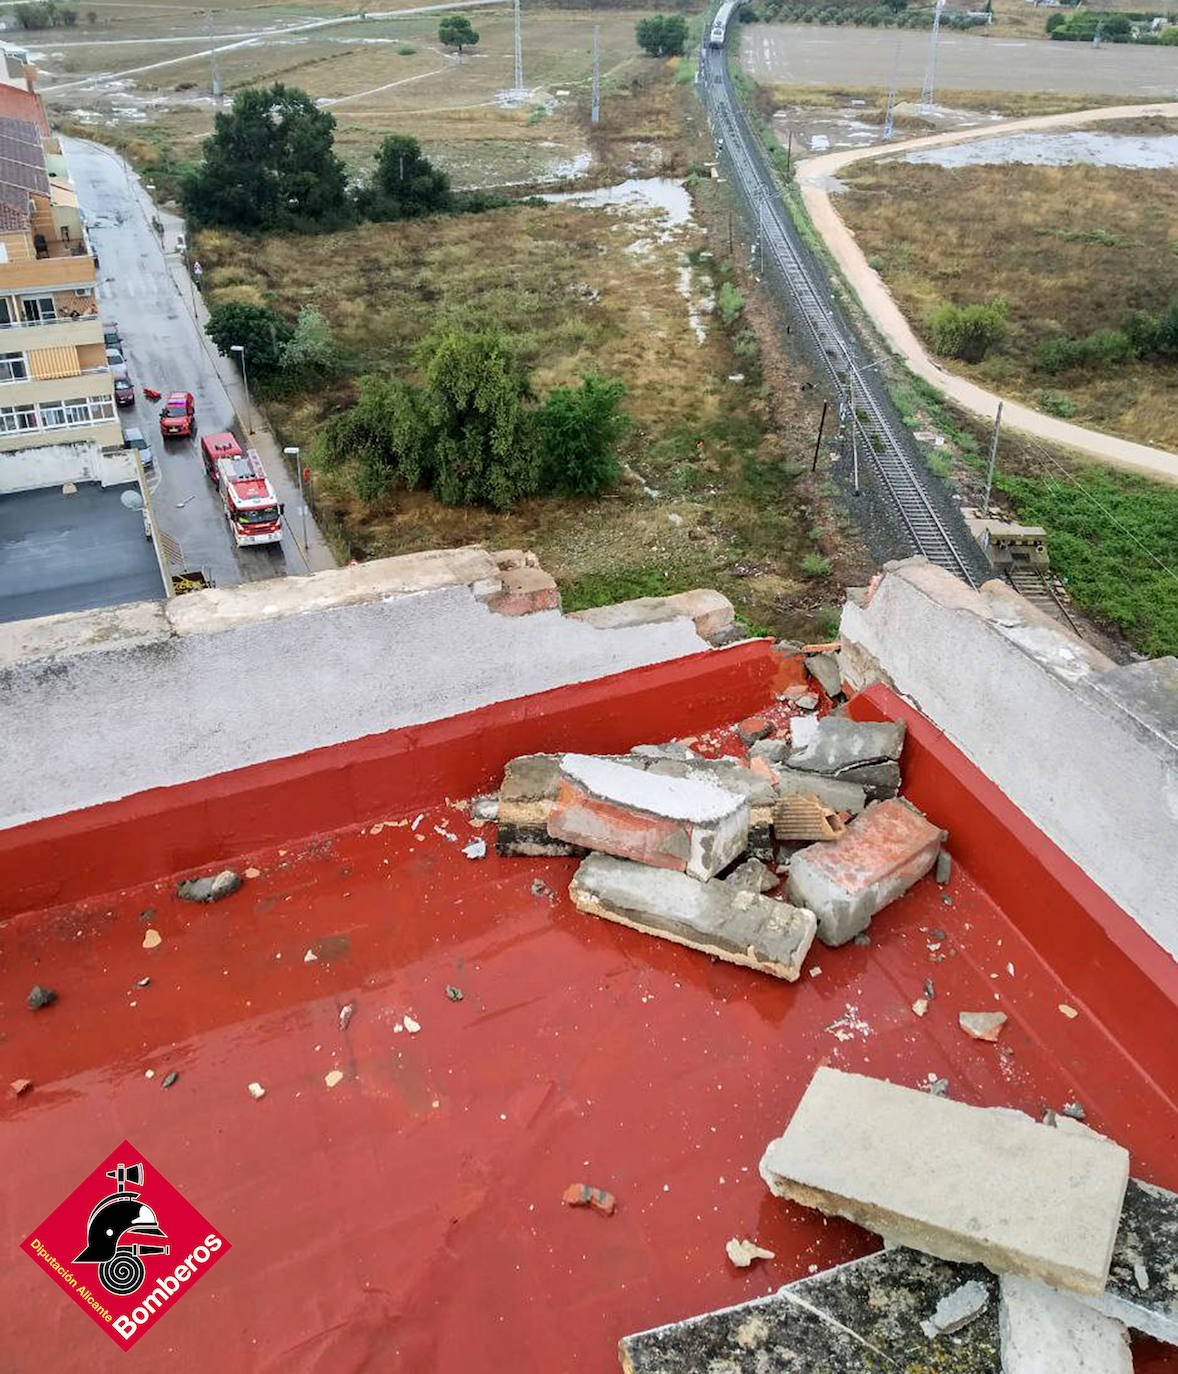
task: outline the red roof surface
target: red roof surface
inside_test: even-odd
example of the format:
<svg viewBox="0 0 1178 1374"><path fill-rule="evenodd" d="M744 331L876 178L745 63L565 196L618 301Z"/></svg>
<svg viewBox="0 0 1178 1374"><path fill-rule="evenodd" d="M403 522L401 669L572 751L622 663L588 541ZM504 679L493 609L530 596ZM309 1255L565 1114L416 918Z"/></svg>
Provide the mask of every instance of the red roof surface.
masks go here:
<svg viewBox="0 0 1178 1374"><path fill-rule="evenodd" d="M17 120L34 124L45 137L49 137L51 132L40 95L0 82L0 117Z"/></svg>
<svg viewBox="0 0 1178 1374"><path fill-rule="evenodd" d="M520 730L544 747L563 702L585 704L587 689L573 688L397 735L419 767L396 785L434 789L431 802L369 812L381 822L257 848L238 863L259 870L236 895L209 908L178 902L169 880L28 914L0 926L0 1080L32 1078L30 1094L0 1100L7 1159L0 1211L0 1301L13 1368L204 1368L255 1371L616 1371L620 1335L761 1294L810 1271L877 1247L867 1232L770 1197L756 1167L820 1062L917 1085L943 1075L957 1099L1040 1111L1079 1098L1091 1124L1130 1148L1135 1176L1176 1187L1174 1098L1109 1031L1109 1009L1090 1003L1081 962L1061 976L961 858L994 843L965 796L946 790L932 819L949 828L956 867L944 894L929 877L873 922L869 947L815 948L794 986L576 912L564 895L575 860L467 859L461 845L494 835L444 799L475 753L497 737L515 753ZM17 1243L125 1136L232 1242L233 1251L128 1354L123 1354L15 1251ZM248 770L260 809L200 789L186 793L224 837L236 824L300 826L340 782L356 804L365 776L348 749L321 751L322 786L281 792L283 765ZM646 673L647 705L608 725L617 743L689 732L726 714L723 698L686 706L663 667ZM968 781L969 766L926 730L904 757L916 787L932 789L936 750L949 750L946 777ZM992 1008L1011 1017L998 1046L973 1042L956 1028L957 1011ZM561 1192L578 1181L609 1189L619 1200L614 1217L562 1207ZM63 857L83 827L109 850L123 803L57 829ZM606 748L607 722L572 710L559 725L569 747ZM753 1236L778 1258L740 1273L723 1256L729 1236ZM159 792L146 824L165 829L194 814ZM1141 1345L1137 1371L1178 1370L1175 1353ZM22 999L35 981L57 989L58 1005L28 1013ZM923 1020L909 1010L929 977L937 994ZM729 719L748 713L748 690L730 693ZM200 825L186 820L175 842L202 845ZM1083 957L1086 933L1073 922L1063 939ZM1055 867L1039 881L1059 913ZM96 846L88 872L99 883L107 860ZM1038 841L1003 857L1018 871ZM159 929L163 943L143 950L145 929Z"/></svg>

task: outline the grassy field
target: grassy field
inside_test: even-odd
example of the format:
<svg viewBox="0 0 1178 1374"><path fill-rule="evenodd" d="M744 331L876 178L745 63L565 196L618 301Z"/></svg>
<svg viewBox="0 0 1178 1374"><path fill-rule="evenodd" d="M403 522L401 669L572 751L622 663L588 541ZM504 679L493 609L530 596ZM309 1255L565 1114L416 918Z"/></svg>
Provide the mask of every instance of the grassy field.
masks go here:
<svg viewBox="0 0 1178 1374"><path fill-rule="evenodd" d="M1130 310L1161 313L1178 294L1178 182L1172 170L1140 171L1079 165L1059 168L1014 166L944 169L927 165L868 162L848 171L838 209L918 332L927 337L926 322L931 309L944 300L959 305L1002 297L1009 304L1010 332L1007 341L975 366L954 360L953 368L1009 396L1042 406L1044 393L1064 396L1076 421L1170 449L1178 449L1178 409L1173 402L1173 365L1144 362L1048 374L1038 365L1038 349L1046 339L1120 327Z"/></svg>
<svg viewBox="0 0 1178 1374"><path fill-rule="evenodd" d="M411 374L412 345L442 319L499 327L531 367L538 392L590 369L624 378L635 428L625 444L627 479L601 502L536 499L507 514L447 507L420 493L395 493L369 505L357 498L352 472L318 472L315 483L320 512L343 533L351 554L362 558L481 540L498 547L532 547L560 582L569 607L707 584L727 592L751 626L800 637L830 632L843 581L859 581L868 573L806 462L817 417L797 378L760 359L743 320L726 329L707 307L719 284L737 275L708 250L723 237L704 228L719 211L720 188L706 181L697 191L697 221L672 232L648 211L620 211L561 204L513 207L483 215L366 227L335 236L248 241L226 233L202 233L198 246L211 302L253 298L290 313L309 303L324 311L349 358L349 373ZM269 417L283 440L309 446L318 425L354 394L350 376L327 391L268 404Z"/></svg>

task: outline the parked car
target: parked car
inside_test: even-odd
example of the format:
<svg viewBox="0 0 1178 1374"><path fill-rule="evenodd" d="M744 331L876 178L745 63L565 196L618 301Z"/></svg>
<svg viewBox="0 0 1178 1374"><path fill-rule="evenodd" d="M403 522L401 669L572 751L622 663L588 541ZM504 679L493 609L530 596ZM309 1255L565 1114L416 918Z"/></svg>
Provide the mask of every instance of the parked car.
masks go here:
<svg viewBox="0 0 1178 1374"><path fill-rule="evenodd" d="M160 413L160 429L164 438L188 436L194 434L196 429L194 397L190 392L173 392L168 394Z"/></svg>
<svg viewBox="0 0 1178 1374"><path fill-rule="evenodd" d="M114 394L116 405L122 407L135 405L135 391L133 383L126 373L115 374L114 381Z"/></svg>
<svg viewBox="0 0 1178 1374"><path fill-rule="evenodd" d="M106 359L108 367L114 370L122 371L126 369L126 361L121 351L117 348L108 347L106 350Z"/></svg>
<svg viewBox="0 0 1178 1374"><path fill-rule="evenodd" d="M151 469L154 465L154 455L141 430L136 427L127 427L124 431L125 447L138 449L140 453L140 459L145 469Z"/></svg>
<svg viewBox="0 0 1178 1374"><path fill-rule="evenodd" d="M107 348L121 349L122 343L121 336L116 322L112 321L104 325L104 343Z"/></svg>

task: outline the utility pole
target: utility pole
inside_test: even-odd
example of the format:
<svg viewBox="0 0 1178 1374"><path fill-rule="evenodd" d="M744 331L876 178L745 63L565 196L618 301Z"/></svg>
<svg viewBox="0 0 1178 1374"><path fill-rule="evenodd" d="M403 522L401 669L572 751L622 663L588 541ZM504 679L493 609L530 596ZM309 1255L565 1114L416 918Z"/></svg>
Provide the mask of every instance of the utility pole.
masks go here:
<svg viewBox="0 0 1178 1374"><path fill-rule="evenodd" d="M214 29L214 20L212 10L207 10L206 15L206 22L210 53L211 75L211 87L214 100L219 106L222 94L222 85L217 60Z"/></svg>
<svg viewBox="0 0 1178 1374"><path fill-rule="evenodd" d="M595 25L593 29L593 55L591 123L596 126L599 122L600 108L600 25Z"/></svg>
<svg viewBox="0 0 1178 1374"><path fill-rule="evenodd" d="M881 141L885 143L891 139L894 129L894 117L896 101L901 48L901 41L898 34L891 82L887 102Z"/></svg>
<svg viewBox="0 0 1178 1374"><path fill-rule="evenodd" d="M520 0L514 0L514 90L518 96L523 93L522 36L521 21Z"/></svg>
<svg viewBox="0 0 1178 1374"><path fill-rule="evenodd" d="M1003 404L999 401L993 427L989 455L985 491L981 513L983 519L988 518L991 490L995 468Z"/></svg>
<svg viewBox="0 0 1178 1374"><path fill-rule="evenodd" d="M930 43L929 53L920 103L923 108L928 109L934 105L936 89L936 76L937 48L941 15L946 0L937 0L935 8Z"/></svg>

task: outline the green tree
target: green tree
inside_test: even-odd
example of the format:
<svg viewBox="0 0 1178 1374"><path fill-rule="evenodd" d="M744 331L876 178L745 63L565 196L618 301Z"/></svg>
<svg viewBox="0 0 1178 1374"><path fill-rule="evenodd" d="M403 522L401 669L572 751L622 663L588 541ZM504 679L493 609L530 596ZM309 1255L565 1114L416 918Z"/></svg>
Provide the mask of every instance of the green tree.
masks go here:
<svg viewBox="0 0 1178 1374"><path fill-rule="evenodd" d="M233 302L215 307L210 313L205 332L223 356L240 359L231 346L242 345L245 353L245 369L248 377L260 380L272 377L282 369L285 352L293 333L290 325L280 314L266 307L243 302Z"/></svg>
<svg viewBox="0 0 1178 1374"><path fill-rule="evenodd" d="M450 209L453 203L448 176L422 155L418 140L408 135L395 134L386 136L375 156L377 165L372 181L357 193L356 204L362 215L377 220L396 220L418 217Z"/></svg>
<svg viewBox="0 0 1178 1374"><path fill-rule="evenodd" d="M629 427L630 419L620 408L627 390L621 381L588 373L578 388L556 387L549 392L539 413L539 422L544 464L544 488L561 495L599 496L602 491L616 483L621 474L618 445Z"/></svg>
<svg viewBox="0 0 1178 1374"><path fill-rule="evenodd" d="M687 24L683 16L658 14L640 19L636 25L636 36L639 46L651 56L662 57L683 54L687 36Z"/></svg>
<svg viewBox="0 0 1178 1374"><path fill-rule="evenodd" d="M444 46L457 48L460 55L464 47L473 47L479 43L479 33L475 31L467 17L462 15L445 16L439 24L438 35L439 42Z"/></svg>
<svg viewBox="0 0 1178 1374"><path fill-rule="evenodd" d="M528 377L498 335L447 329L426 339L415 356L425 375L418 409L426 431L426 446L433 460L433 492L446 504L487 505L502 510L536 491L540 473L540 454L535 416L524 405L531 395Z"/></svg>
<svg viewBox="0 0 1178 1374"><path fill-rule="evenodd" d="M396 484L412 489L432 478L432 466L427 449L425 427L421 420L419 400L413 388L401 381L366 375L359 380L359 401L347 411L330 418L317 439L317 457L326 464L333 465L351 461L358 463L358 489L361 497L369 501Z"/></svg>
<svg viewBox="0 0 1178 1374"><path fill-rule="evenodd" d="M231 110L216 115L214 132L203 144L203 161L183 178L180 198L191 223L246 229L306 229L340 223L345 217L347 179L344 166L333 152L334 118L316 105L306 92L277 83L272 87L243 90L235 98Z"/></svg>
<svg viewBox="0 0 1178 1374"><path fill-rule="evenodd" d="M326 320L316 307L304 307L299 313L293 333L282 351L281 366L283 373L308 379L329 375L339 369L339 353Z"/></svg>
<svg viewBox="0 0 1178 1374"><path fill-rule="evenodd" d="M989 304L972 304L962 307L947 303L938 306L929 317L928 326L932 344L937 353L975 363L982 360L989 348L1001 342L1006 336L1008 325L1007 303L999 298Z"/></svg>

